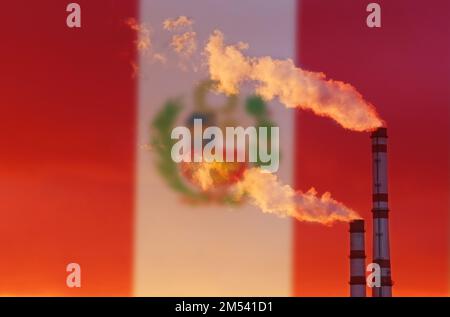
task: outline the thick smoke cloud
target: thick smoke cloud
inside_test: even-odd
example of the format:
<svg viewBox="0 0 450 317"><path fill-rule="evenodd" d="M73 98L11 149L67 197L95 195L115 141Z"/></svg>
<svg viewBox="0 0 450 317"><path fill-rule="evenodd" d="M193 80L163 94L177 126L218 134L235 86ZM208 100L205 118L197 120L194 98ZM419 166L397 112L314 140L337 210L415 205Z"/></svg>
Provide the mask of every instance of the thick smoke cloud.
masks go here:
<svg viewBox="0 0 450 317"><path fill-rule="evenodd" d="M364 100L361 94L350 84L326 78L325 74L321 73L306 71L295 66L292 60L278 60L268 56L257 58L244 56L241 43L237 45L225 45L223 33L216 30L211 35L205 49L210 77L218 82L217 91L228 94L236 94L244 82L253 82L256 92L269 101L276 98L287 107L298 108L312 111L317 115L331 118L347 129L358 131L370 131L384 124L371 104Z"/></svg>

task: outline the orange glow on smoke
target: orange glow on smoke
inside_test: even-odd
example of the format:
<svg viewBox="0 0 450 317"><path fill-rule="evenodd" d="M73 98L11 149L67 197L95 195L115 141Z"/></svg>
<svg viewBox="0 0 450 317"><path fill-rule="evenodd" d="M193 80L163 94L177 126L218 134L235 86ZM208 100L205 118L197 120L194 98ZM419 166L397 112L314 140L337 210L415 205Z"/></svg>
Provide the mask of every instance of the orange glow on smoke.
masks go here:
<svg viewBox="0 0 450 317"><path fill-rule="evenodd" d="M209 191L214 188L221 188L235 183L240 180L246 167L246 163L236 162L182 162L180 166L182 174L194 185L204 191Z"/></svg>

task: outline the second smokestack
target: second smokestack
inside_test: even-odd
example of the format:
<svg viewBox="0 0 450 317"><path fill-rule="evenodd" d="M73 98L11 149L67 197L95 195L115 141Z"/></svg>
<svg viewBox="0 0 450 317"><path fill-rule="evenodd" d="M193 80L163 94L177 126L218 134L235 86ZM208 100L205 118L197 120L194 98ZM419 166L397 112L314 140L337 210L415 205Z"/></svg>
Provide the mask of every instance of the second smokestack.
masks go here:
<svg viewBox="0 0 450 317"><path fill-rule="evenodd" d="M365 237L364 220L358 219L350 222L350 291L350 297L366 297L366 289L365 266Z"/></svg>

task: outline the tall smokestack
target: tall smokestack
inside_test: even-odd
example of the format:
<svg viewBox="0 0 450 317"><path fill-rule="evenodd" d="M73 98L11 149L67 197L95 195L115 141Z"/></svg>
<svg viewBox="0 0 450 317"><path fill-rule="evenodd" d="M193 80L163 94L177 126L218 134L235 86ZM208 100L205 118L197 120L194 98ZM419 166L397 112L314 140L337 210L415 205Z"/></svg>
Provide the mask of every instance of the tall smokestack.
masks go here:
<svg viewBox="0 0 450 317"><path fill-rule="evenodd" d="M364 220L358 219L350 222L350 291L350 297L365 297L366 295L365 261L365 237Z"/></svg>
<svg viewBox="0 0 450 317"><path fill-rule="evenodd" d="M390 258L389 234L388 207L388 184L387 161L387 128L379 128L370 135L372 140L373 174L373 207L372 211L373 215L373 262L379 264L381 269L381 283L380 287L372 287L372 297L392 297L392 291L391 269Z"/></svg>

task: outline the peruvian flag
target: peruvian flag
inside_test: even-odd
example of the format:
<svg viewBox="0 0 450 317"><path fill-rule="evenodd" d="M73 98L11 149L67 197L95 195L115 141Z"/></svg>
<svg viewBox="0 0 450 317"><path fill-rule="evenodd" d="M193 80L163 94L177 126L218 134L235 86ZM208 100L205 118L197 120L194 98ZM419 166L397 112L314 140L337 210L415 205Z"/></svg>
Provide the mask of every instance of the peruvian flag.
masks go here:
<svg viewBox="0 0 450 317"><path fill-rule="evenodd" d="M366 23L368 1L309 0L293 1L252 1L51 0L47 1L10 1L1 5L0 16L0 125L0 296L347 296L349 276L348 225L340 224L329 227L268 215L245 203L232 207L221 203L197 204L190 202L183 191L170 185L173 170L161 171L150 143L155 120L169 101L180 102L183 118L195 113L199 103L197 89L209 74L186 61L177 64L137 52L137 32L126 23L131 19L147 25L152 43L157 49L170 44L159 38L164 20L184 15L192 19L200 52L214 29L220 29L230 43L248 42L247 55L291 59L299 66L352 84L373 104L389 126L392 272L395 295L445 296L448 291L448 144L450 64L449 35L449 1L376 1L381 7L382 28L369 28ZM278 175L285 183L306 192L312 185L321 193L327 191L366 218L368 242L371 232L370 134L346 131L330 120L268 102L268 116L280 129L281 160ZM68 3L77 2L81 9L81 28L69 28L66 24ZM81 287L69 287L67 264L79 263ZM236 108L245 106L245 96L236 102ZM232 119L240 122L239 108ZM371 248L366 245L370 263Z"/></svg>

